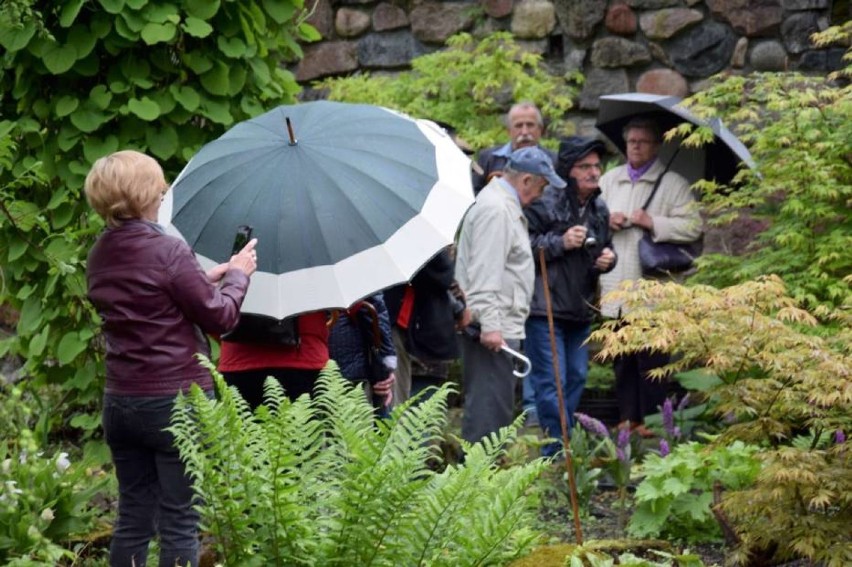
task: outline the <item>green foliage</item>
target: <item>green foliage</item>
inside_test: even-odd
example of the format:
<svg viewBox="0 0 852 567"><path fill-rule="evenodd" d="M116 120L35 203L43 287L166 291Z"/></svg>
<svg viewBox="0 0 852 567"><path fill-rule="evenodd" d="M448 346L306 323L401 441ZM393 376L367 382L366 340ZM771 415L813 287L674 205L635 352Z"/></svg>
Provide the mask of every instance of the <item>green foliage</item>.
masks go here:
<svg viewBox="0 0 852 567"><path fill-rule="evenodd" d="M754 455L758 448L736 441L729 445L706 446L695 442L680 444L668 455L664 457L649 453L638 469L636 475L643 477L634 494L636 506L628 527L630 534L637 537L653 537L666 536L693 542L711 541L719 538L721 534L720 527L711 511L714 486L718 483L722 488L735 490L749 486L754 480L760 468L760 461Z"/></svg>
<svg viewBox="0 0 852 567"><path fill-rule="evenodd" d="M464 465L450 465L440 474L428 469L427 460L436 458L434 444L446 418L447 386L419 404L395 409L390 419L377 421L361 390L342 378L333 363L322 372L313 400L305 396L291 403L273 379L265 384L271 407L261 406L254 416L235 390L229 390L211 365L221 400L211 400L197 387L186 397L178 398L171 430L201 499L202 525L214 535L225 564L240 565L473 565L501 563L529 549L537 535L522 527L530 522L534 507L529 490L546 466L544 459L503 470L495 465L505 446L512 440L521 421L474 445L463 444L467 456Z"/></svg>
<svg viewBox="0 0 852 567"><path fill-rule="evenodd" d="M550 132L555 135L568 133L562 117L571 108L581 77L577 74L558 79L547 73L541 64L541 57L523 50L508 32L498 32L478 41L468 34L459 34L447 40L447 49L415 58L412 62L412 70L392 76L361 74L343 78L333 78L322 81L317 86L328 89L329 98L334 100L375 104L395 109L413 116L443 121L453 125L466 141L479 148L505 141L505 127L502 122L502 116L514 101L531 100L537 104L545 117L551 119Z"/></svg>
<svg viewBox="0 0 852 567"><path fill-rule="evenodd" d="M136 148L159 158L168 174L175 175L203 143L214 138L235 122L258 114L266 107L292 101L299 87L290 73L280 67L281 61L302 56L297 40L314 39L316 31L304 22L304 0L122 0L37 2L17 0L0 8L0 229L0 252L3 280L0 301L20 311L16 337L0 342L0 354L13 353L26 359L26 374L41 383L61 384L72 407L89 404L99 396L103 346L92 324L96 319L85 299L84 256L103 223L87 207L80 188L92 161L117 149ZM97 422L83 414L63 416L64 407L54 414L58 419L71 417L73 426L91 430Z"/></svg>
<svg viewBox="0 0 852 567"><path fill-rule="evenodd" d="M845 71L828 78L808 77L793 73L769 73L729 77L692 97L693 109L705 115L720 115L735 126L740 137L749 147L760 171L742 171L737 178L743 183L734 190L702 182L703 203L717 225L725 225L736 219L764 222L769 226L757 235L754 244L740 256L714 254L703 257L697 281L721 286L744 282L764 274L777 274L783 278L792 296L809 308L851 306L850 275L852 271L852 216L848 215L852 196L852 86L848 79L852 73L852 64ZM842 41L847 45L852 33L852 23L816 35L817 42ZM847 51L846 61L852 63L852 51ZM840 74L848 78L842 82L834 81Z"/></svg>
<svg viewBox="0 0 852 567"><path fill-rule="evenodd" d="M3 565L56 564L63 560L75 558L75 553L69 549L72 537L89 532L98 514L91 504L93 496L105 488L106 479L102 472L81 462L73 462L66 452L47 450L30 427L36 422L29 401L17 386L3 387L0 409L0 423L4 441L0 442L0 560Z"/></svg>
<svg viewBox="0 0 852 567"><path fill-rule="evenodd" d="M735 528L742 539L744 554L771 541L779 557L800 556L841 565L848 557L850 546L848 527L852 522L852 476L841 472L852 464L849 450L819 448L825 432L852 432L852 388L850 350L852 331L848 312L824 310L824 317L838 322L837 333L826 339L808 330L819 322L797 306L778 277L770 276L721 290L706 286L685 287L674 283L641 281L634 289L614 292L612 297L625 300L629 311L619 324L608 322L592 338L603 343L603 358L650 348L679 355L668 366L655 371L656 377L704 365L710 378L703 381L710 407L725 427L719 442L727 444L737 439L760 446L764 470L753 489L728 493ZM795 437L806 433L813 441L806 449L798 449L803 443ZM799 476L790 470L807 464L807 469ZM783 532L774 529L775 525L786 526ZM846 539L834 537L844 532ZM780 466L795 463L795 467Z"/></svg>

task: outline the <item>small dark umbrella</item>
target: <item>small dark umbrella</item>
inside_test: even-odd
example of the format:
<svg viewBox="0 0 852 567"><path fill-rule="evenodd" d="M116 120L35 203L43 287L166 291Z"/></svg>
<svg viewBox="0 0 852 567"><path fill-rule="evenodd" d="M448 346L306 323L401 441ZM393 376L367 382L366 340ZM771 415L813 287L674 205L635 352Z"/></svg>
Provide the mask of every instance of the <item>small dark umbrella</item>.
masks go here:
<svg viewBox="0 0 852 567"><path fill-rule="evenodd" d="M702 120L680 105L682 99L678 97L639 93L625 93L601 96L596 126L621 152L625 153L625 143L622 133L624 127L632 118L647 117L655 120L664 132L686 122L701 126L709 126L714 133L714 141L697 148L681 146L678 140L665 143L660 151L660 159L667 164L677 150L676 156L670 167L693 182L699 179L712 179L720 183L729 183L736 173L741 162L752 168L756 166L746 147L717 118L709 121Z"/></svg>

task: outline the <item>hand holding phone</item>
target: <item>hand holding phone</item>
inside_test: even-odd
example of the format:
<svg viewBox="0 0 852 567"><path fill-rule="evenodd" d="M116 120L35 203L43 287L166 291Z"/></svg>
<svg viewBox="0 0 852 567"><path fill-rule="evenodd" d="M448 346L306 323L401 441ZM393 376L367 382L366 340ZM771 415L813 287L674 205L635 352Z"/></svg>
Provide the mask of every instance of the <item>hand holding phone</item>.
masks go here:
<svg viewBox="0 0 852 567"><path fill-rule="evenodd" d="M232 255L238 254L248 243L251 240L253 232L253 227L246 225L240 225L237 229L231 252Z"/></svg>
<svg viewBox="0 0 852 567"><path fill-rule="evenodd" d="M238 269L251 276L257 268L257 254L255 250L257 239L252 237L253 228L247 225L241 225L238 229L234 240L232 256L228 264L229 269Z"/></svg>

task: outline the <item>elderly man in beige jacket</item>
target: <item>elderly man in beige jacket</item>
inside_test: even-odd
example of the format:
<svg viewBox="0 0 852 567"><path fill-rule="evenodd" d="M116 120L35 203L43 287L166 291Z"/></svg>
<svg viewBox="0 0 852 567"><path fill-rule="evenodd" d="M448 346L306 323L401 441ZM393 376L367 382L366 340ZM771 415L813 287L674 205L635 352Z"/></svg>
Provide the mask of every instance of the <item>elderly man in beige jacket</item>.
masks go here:
<svg viewBox="0 0 852 567"><path fill-rule="evenodd" d="M525 217L521 209L538 198L548 183L560 188L567 184L555 173L549 156L538 147L525 147L512 152L501 177L495 177L480 193L464 219L458 249L456 277L465 293L473 321L480 327L481 333L477 339L467 336L462 341L464 409L462 436L466 441L475 442L513 421L515 386L512 361L501 349L504 344L517 350L524 335L524 324L528 314L534 280L534 264Z"/></svg>
<svg viewBox="0 0 852 567"><path fill-rule="evenodd" d="M623 281L635 281L643 277L638 254L638 244L645 231L649 231L656 242L692 242L701 235L701 221L697 204L686 179L675 172L666 171L666 167L657 157L663 139L660 128L654 121L643 118L635 118L626 125L623 132L626 145L627 163L606 173L600 180L601 195L610 210L610 226L613 231L612 243L619 260L615 268L600 277L602 293L605 294L617 288ZM632 355L619 357L614 360L616 388L622 426L630 426L641 435L648 436L652 434L644 425L644 417L655 412L665 399L667 387L665 382L647 379L647 372L668 363L668 356L659 352L646 351ZM607 317L616 318L622 315L622 305L612 301L603 301L602 312ZM642 209L660 175L664 175L657 192L646 209Z"/></svg>

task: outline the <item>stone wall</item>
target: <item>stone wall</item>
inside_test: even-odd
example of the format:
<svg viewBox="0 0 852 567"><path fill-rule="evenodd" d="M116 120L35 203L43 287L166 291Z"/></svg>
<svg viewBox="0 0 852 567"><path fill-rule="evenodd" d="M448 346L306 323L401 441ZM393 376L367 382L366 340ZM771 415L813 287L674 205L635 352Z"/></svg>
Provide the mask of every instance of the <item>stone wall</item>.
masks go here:
<svg viewBox="0 0 852 567"><path fill-rule="evenodd" d="M556 74L580 68L587 80L577 103L579 109L588 113L596 111L600 94L635 91L684 96L701 89L704 79L719 72L779 71L789 69L823 73L840 67L844 48L814 49L809 45L809 34L850 18L850 1L812 0L477 0L390 2L383 0L307 0L306 5L317 4L311 20L324 40L305 46L305 56L293 69L299 82L306 86L322 77L348 74L358 70L387 71L405 69L415 56L440 49L448 37L463 30L480 36L499 30L509 30L526 49L543 55L547 66Z"/></svg>

